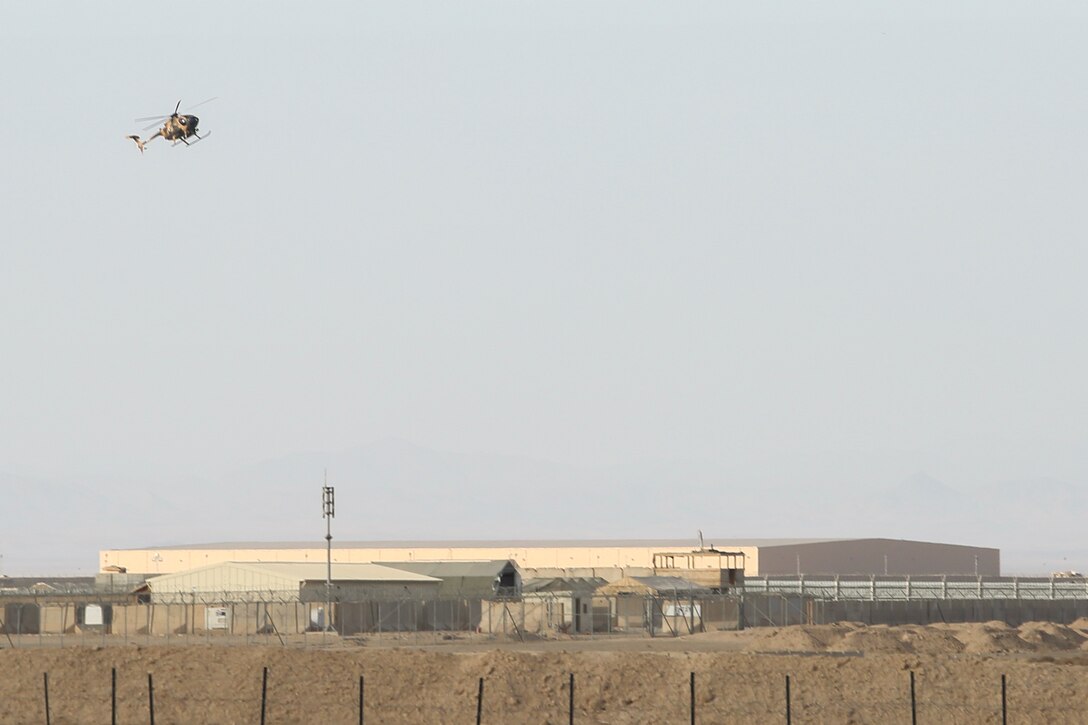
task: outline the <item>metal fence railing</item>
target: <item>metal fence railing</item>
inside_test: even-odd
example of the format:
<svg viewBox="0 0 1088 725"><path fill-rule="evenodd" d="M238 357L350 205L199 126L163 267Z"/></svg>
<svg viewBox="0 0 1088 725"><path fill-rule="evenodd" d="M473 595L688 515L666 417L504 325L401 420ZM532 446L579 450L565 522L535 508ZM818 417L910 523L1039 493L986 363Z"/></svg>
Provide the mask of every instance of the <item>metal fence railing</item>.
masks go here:
<svg viewBox="0 0 1088 725"><path fill-rule="evenodd" d="M782 576L748 577L744 584L744 592L750 594L796 595L821 599L844 600L893 600L898 601L968 599L1053 600L1067 599L1088 600L1088 578L1040 577L907 576L838 576L796 575Z"/></svg>
<svg viewBox="0 0 1088 725"><path fill-rule="evenodd" d="M740 600L737 596L712 594L694 597L688 594L616 595L541 593L499 598L450 598L388 597L332 602L330 611L325 602L307 602L289 592L241 593L224 592L156 595L149 601L114 596L102 597L88 595L0 597L0 633L10 645L64 646L69 643L232 641L301 644L321 643L321 635L331 632L344 637L388 637L437 641L443 634L454 633L525 639L583 635L587 637L630 634L672 636L713 630L738 629L742 622Z"/></svg>
<svg viewBox="0 0 1088 725"><path fill-rule="evenodd" d="M854 621L872 624L914 624L1000 620L1012 625L1034 620L1068 623L1088 614L1088 597L1083 580L952 577L805 577L748 578L740 595L673 592L603 595L593 592L526 592L518 596L471 598L383 597L332 602L330 612L325 602L305 601L294 591L150 594L128 595L85 592L41 593L25 591L0 593L0 646L64 646L70 643L153 642L195 642L309 644L322 643L331 631L343 637L388 638L420 642L441 640L445 635L518 638L594 637L626 635L679 636L712 630Z"/></svg>
<svg viewBox="0 0 1088 725"><path fill-rule="evenodd" d="M767 667L731 667L724 671L705 660L660 660L648 669L634 654L605 669L586 668L586 663L568 659L559 663L573 669L536 668L530 655L498 662L474 658L455 667L420 672L418 661L408 666L392 657L369 663L353 662L339 670L317 669L296 657L235 665L227 678L221 665L191 667L181 676L146 670L145 665L68 668L56 673L28 668L10 674L7 696L0 700L0 722L157 722L270 722L403 723L620 722L809 723L882 722L1000 723L1015 722L1082 723L1088 720L1088 700L1068 696L1078 684L1076 668L1056 668L1042 681L1013 661L964 678L884 666L831 667L818 671L811 661L781 660Z"/></svg>
<svg viewBox="0 0 1088 725"><path fill-rule="evenodd" d="M818 598L807 594L748 593L743 596L743 627L806 625L821 625L842 622L856 622L868 625L922 625L940 623L974 623L999 621L1014 627L1033 621L1069 624L1088 616L1088 599L1057 599L1051 600L986 598L982 599L951 598L947 599L878 599L874 600Z"/></svg>

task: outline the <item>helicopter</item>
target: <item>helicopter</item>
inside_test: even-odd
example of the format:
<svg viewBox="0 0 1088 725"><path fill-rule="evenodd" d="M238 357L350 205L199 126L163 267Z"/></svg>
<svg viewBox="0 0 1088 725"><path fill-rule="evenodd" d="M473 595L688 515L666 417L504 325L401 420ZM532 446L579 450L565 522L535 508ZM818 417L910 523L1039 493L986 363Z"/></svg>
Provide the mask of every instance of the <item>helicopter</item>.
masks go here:
<svg viewBox="0 0 1088 725"><path fill-rule="evenodd" d="M135 122L150 121L155 121L141 130L146 131L162 123L162 127L153 135L142 141L138 135L130 135L125 137L133 140L142 153L149 142L160 136L176 145L180 143L190 146L209 136L210 131L201 136L197 132L199 121L198 116L178 113L181 101L179 100L172 114L167 115L137 118ZM186 110L190 111L217 98L211 98ZM189 142L190 137L196 137L197 141Z"/></svg>

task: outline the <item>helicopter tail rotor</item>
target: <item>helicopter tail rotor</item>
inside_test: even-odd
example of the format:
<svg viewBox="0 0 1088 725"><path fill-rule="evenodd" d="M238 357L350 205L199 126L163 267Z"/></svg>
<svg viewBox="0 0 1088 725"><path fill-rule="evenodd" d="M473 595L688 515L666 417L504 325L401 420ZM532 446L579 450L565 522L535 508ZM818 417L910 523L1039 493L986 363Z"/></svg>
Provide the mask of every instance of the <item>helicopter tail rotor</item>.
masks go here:
<svg viewBox="0 0 1088 725"><path fill-rule="evenodd" d="M136 145L139 149L142 155L145 149L145 142L141 141L139 135L130 135L125 138L133 140Z"/></svg>

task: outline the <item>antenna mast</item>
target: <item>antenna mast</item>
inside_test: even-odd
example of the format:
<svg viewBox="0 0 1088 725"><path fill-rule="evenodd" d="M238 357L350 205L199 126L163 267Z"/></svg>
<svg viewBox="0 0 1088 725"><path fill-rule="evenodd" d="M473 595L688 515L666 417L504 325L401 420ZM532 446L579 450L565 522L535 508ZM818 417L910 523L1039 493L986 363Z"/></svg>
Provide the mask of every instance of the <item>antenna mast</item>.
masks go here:
<svg viewBox="0 0 1088 725"><path fill-rule="evenodd" d="M331 520L335 515L335 504L334 487L327 486L327 468L325 474L325 482L322 488L323 496L323 515L327 524L327 532L325 537L327 544L326 602L324 629L327 633L330 629L331 611L331 591L332 587L331 572L331 543L332 539L331 528Z"/></svg>

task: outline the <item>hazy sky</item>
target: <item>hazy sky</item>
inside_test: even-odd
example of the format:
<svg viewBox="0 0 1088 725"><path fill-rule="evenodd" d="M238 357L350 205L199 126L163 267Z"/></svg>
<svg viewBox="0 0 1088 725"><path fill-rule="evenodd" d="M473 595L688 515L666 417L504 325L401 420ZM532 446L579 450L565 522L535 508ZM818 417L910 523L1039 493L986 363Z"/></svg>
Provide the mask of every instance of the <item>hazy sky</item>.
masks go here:
<svg viewBox="0 0 1088 725"><path fill-rule="evenodd" d="M1088 7L1081 3L987 2L966 3L504 2L0 4L0 469L30 475L155 480L208 475L294 452L346 449L393 437L441 450L519 455L585 466L680 459L718 462L739 482L773 475L801 486L887 484L918 470L962 484L1036 476L1088 483L1088 365L1085 221L1088 148ZM155 141L143 156L123 137L141 126L131 120L219 96L196 112L212 137L190 150Z"/></svg>

